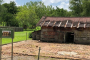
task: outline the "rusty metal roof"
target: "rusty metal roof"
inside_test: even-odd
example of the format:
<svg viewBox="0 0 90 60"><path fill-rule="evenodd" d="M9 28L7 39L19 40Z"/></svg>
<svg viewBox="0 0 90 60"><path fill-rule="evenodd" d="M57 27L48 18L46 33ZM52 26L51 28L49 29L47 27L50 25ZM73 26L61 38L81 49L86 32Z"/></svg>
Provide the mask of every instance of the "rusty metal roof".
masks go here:
<svg viewBox="0 0 90 60"><path fill-rule="evenodd" d="M78 27L76 28L82 27L86 28L84 27L90 27L90 17L45 17L43 16L37 24L37 26L42 26L40 27L45 26L50 26L55 27L53 26L62 27L72 27L70 28L74 27Z"/></svg>

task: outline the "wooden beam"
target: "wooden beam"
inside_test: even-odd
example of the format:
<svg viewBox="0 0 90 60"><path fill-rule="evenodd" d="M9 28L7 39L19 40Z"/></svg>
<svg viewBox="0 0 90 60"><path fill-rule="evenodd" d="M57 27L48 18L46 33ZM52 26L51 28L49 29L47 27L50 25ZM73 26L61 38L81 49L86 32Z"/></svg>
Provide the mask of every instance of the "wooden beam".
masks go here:
<svg viewBox="0 0 90 60"><path fill-rule="evenodd" d="M84 24L84 28L86 28L86 24Z"/></svg>
<svg viewBox="0 0 90 60"><path fill-rule="evenodd" d="M71 29L73 26L73 22L71 25Z"/></svg>
<svg viewBox="0 0 90 60"><path fill-rule="evenodd" d="M68 21L68 19L64 27L66 28Z"/></svg>
<svg viewBox="0 0 90 60"><path fill-rule="evenodd" d="M54 26L56 22L57 21L55 21L52 27L54 27Z"/></svg>
<svg viewBox="0 0 90 60"><path fill-rule="evenodd" d="M78 22L78 24L77 28L79 28L80 22Z"/></svg>
<svg viewBox="0 0 90 60"><path fill-rule="evenodd" d="M45 20L41 26L42 27L45 22Z"/></svg>
<svg viewBox="0 0 90 60"><path fill-rule="evenodd" d="M61 21L58 27L60 27L62 22Z"/></svg>
<svg viewBox="0 0 90 60"><path fill-rule="evenodd" d="M50 21L47 25L47 28L48 26L50 23Z"/></svg>

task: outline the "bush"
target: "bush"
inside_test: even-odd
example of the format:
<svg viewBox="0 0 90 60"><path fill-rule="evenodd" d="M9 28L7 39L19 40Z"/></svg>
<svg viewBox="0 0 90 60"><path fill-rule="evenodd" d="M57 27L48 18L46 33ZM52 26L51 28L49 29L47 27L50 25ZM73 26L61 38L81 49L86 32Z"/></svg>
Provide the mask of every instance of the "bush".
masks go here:
<svg viewBox="0 0 90 60"><path fill-rule="evenodd" d="M41 27L37 26L35 29L35 31L41 30Z"/></svg>
<svg viewBox="0 0 90 60"><path fill-rule="evenodd" d="M29 33L29 38L32 38L32 33Z"/></svg>

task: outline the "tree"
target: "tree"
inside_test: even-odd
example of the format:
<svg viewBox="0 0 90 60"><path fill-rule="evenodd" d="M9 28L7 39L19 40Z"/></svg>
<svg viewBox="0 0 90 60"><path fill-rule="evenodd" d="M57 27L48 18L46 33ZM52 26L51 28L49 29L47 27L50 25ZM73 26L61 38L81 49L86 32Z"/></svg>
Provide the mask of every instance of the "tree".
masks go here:
<svg viewBox="0 0 90 60"><path fill-rule="evenodd" d="M2 26L3 19L3 15L6 11L6 9L2 4L3 0L0 0L0 23Z"/></svg>
<svg viewBox="0 0 90 60"><path fill-rule="evenodd" d="M35 12L34 7L29 7L26 5L23 6L19 7L20 8L18 13L15 15L17 15L16 18L19 22L20 26L24 26L32 28L35 27L35 26L38 21L37 22L38 18Z"/></svg>
<svg viewBox="0 0 90 60"><path fill-rule="evenodd" d="M1 19L1 0L0 2L0 21Z"/></svg>
<svg viewBox="0 0 90 60"><path fill-rule="evenodd" d="M52 16L61 17L65 17L70 16L68 13L68 11L63 9L62 7L60 10L60 8L56 6L56 9L52 8L53 9L49 10L48 16Z"/></svg>
<svg viewBox="0 0 90 60"><path fill-rule="evenodd" d="M89 8L90 4L90 0L70 0L70 7L69 7L72 11L72 16L78 16L76 17L83 16L88 16L89 18L90 14L90 6Z"/></svg>
<svg viewBox="0 0 90 60"><path fill-rule="evenodd" d="M6 26L17 26L19 24L17 23L18 24L14 23L18 21L15 19L15 15L18 11L18 9L15 3L16 2L12 2L8 3L5 3L1 5L4 6L6 10L5 11L2 15L2 19L4 19L2 21L6 23Z"/></svg>
<svg viewBox="0 0 90 60"><path fill-rule="evenodd" d="M82 15L83 16L90 16L90 0L83 0L82 3L83 10Z"/></svg>
<svg viewBox="0 0 90 60"><path fill-rule="evenodd" d="M39 18L39 20L42 16L47 15L47 12L50 11L46 9L48 8L44 5L45 4L39 1L34 1L36 2L29 1L31 2L27 2L26 5L27 7L28 5L28 9L29 8L33 7L33 10L35 10L36 14Z"/></svg>
<svg viewBox="0 0 90 60"><path fill-rule="evenodd" d="M0 20L1 22L1 18L2 8L1 2L2 4L2 0L0 0Z"/></svg>
<svg viewBox="0 0 90 60"><path fill-rule="evenodd" d="M73 16L81 16L81 14L83 10L82 4L82 0L70 0L69 4L70 2L70 7L69 7L72 11Z"/></svg>

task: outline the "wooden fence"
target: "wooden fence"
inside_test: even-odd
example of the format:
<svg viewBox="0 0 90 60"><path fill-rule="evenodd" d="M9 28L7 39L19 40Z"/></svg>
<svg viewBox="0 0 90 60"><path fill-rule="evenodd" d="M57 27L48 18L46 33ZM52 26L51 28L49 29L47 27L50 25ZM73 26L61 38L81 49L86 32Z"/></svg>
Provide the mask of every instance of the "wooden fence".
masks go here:
<svg viewBox="0 0 90 60"><path fill-rule="evenodd" d="M12 29L16 32L17 31L23 31L23 27L0 27L1 28L8 28Z"/></svg>

